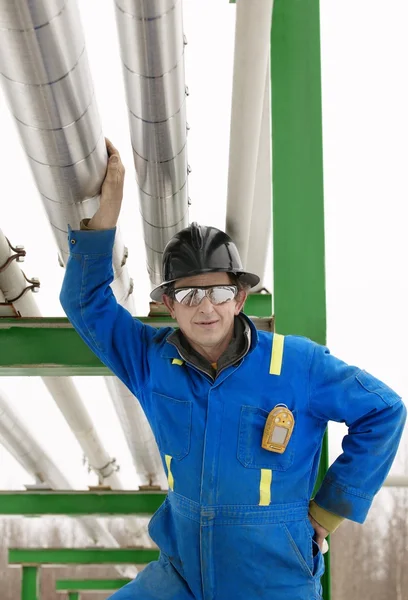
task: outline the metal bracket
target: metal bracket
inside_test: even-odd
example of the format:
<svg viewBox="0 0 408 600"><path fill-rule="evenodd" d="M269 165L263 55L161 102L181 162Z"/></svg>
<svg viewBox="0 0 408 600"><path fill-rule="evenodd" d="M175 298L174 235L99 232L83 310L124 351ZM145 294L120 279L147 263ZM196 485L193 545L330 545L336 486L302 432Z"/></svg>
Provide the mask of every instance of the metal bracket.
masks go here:
<svg viewBox="0 0 408 600"><path fill-rule="evenodd" d="M7 237L6 239L10 249L16 254L12 254L0 268L0 273L5 271L11 263L15 260L18 262L23 262L26 255L26 252L24 246L18 245L13 247Z"/></svg>
<svg viewBox="0 0 408 600"><path fill-rule="evenodd" d="M121 263L122 268L126 263L129 255L129 253L128 248L125 246L124 248L123 255Z"/></svg>
<svg viewBox="0 0 408 600"><path fill-rule="evenodd" d="M27 278L27 277L23 271L22 272L24 278L29 285L24 288L21 293L17 296L11 299L6 299L6 304L11 304L15 302L21 298L26 292L30 290L34 293L38 293L40 286L40 282L38 278L30 278L32 279Z"/></svg>
<svg viewBox="0 0 408 600"><path fill-rule="evenodd" d="M104 480L115 472L119 471L120 467L117 463L116 458L112 458L107 464L99 468L94 466L89 463L84 456L83 462L88 465L88 472L94 472L98 477L98 481L99 485L103 485Z"/></svg>

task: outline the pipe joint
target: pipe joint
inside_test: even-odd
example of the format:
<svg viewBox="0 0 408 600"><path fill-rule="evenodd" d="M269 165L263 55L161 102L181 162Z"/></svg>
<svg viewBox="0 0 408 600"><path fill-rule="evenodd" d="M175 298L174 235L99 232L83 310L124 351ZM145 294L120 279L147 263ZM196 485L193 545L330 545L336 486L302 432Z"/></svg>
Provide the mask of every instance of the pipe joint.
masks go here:
<svg viewBox="0 0 408 600"><path fill-rule="evenodd" d="M120 470L120 466L117 463L116 458L112 458L108 463L101 467L96 467L88 463L88 472L93 471L98 477L99 483L103 483L104 480Z"/></svg>

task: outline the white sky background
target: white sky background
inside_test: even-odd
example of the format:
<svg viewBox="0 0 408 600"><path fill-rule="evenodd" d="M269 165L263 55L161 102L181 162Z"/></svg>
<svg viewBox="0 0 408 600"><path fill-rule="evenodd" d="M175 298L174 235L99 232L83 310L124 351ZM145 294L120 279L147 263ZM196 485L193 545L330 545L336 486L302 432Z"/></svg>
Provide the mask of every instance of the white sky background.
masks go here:
<svg viewBox="0 0 408 600"><path fill-rule="evenodd" d="M321 0L326 242L328 345L334 354L371 372L408 398L407 340L408 332L407 226L407 149L408 132L406 71L408 10L405 0L388 0L386 9L380 0ZM224 228L225 224L235 13L235 8L225 0L184 0L184 28L188 41L185 54L186 82L191 93L186 107L189 125L188 154L192 172L189 178L190 219ZM105 135L119 148L127 170L121 232L130 252L128 269L135 282L135 297L138 315L147 313L149 288L140 220L113 6L113 2L82 0L80 6L87 42L87 49ZM57 264L57 251L18 136L3 97L0 92L0 167L2 186L0 227L13 244L25 244L28 255L22 267L28 276L40 276L41 291L36 298L44 316L63 316L58 297L64 271ZM93 481L82 467L82 451L39 378L0 378L0 390L7 394L16 410L78 489ZM109 452L118 459L125 483L131 488L136 485L132 464L116 415L101 379L95 378L74 378ZM33 479L0 447L0 488L17 488ZM332 459L340 452L339 437L341 426L333 429ZM264 283L271 288L272 276L270 267ZM397 462L393 472L401 471Z"/></svg>

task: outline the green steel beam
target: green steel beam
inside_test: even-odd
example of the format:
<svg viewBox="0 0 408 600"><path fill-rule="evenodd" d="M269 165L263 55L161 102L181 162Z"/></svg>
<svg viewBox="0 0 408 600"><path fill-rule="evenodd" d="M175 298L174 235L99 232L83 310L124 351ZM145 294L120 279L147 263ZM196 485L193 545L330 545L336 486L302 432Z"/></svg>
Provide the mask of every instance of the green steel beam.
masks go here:
<svg viewBox="0 0 408 600"><path fill-rule="evenodd" d="M68 595L68 600L80 600L80 594L77 592L69 592Z"/></svg>
<svg viewBox="0 0 408 600"><path fill-rule="evenodd" d="M274 0L271 42L272 102L273 200L274 308L276 330L281 333L303 335L321 344L326 344L325 249L324 232L323 158L322 125L319 0ZM319 485L328 467L328 443L326 435L321 454L318 483ZM326 573L323 579L324 599L330 600L330 557L326 554Z"/></svg>
<svg viewBox="0 0 408 600"><path fill-rule="evenodd" d="M127 492L0 492L0 515L50 516L55 515L63 515L76 517L90 515L109 516L142 515L146 516L151 515L159 508L166 496L166 492Z"/></svg>
<svg viewBox="0 0 408 600"><path fill-rule="evenodd" d="M252 318L254 316L259 317L272 317L272 298L271 294L265 293L264 294L260 293L248 295L244 308L244 313Z"/></svg>
<svg viewBox="0 0 408 600"><path fill-rule="evenodd" d="M7 348L7 352L0 352L0 375L29 375L112 375L111 371L105 367L86 345L66 318L54 318L50 319L38 318L23 318L19 319L0 319L0 348ZM167 317L150 319L146 318L141 320L155 326L168 325L172 321Z"/></svg>
<svg viewBox="0 0 408 600"><path fill-rule="evenodd" d="M272 84L273 207L274 269L274 308L277 331L287 334L304 335L320 343L326 343L325 254L324 235L322 128L320 50L319 0L275 0L273 15L271 54Z"/></svg>
<svg viewBox="0 0 408 600"><path fill-rule="evenodd" d="M119 589L133 580L130 579L82 579L78 580L58 580L56 583L56 592L68 592L72 591L81 592L106 591L115 590Z"/></svg>
<svg viewBox="0 0 408 600"><path fill-rule="evenodd" d="M33 566L24 566L22 569L21 596L21 600L39 600L38 589L39 591L38 568Z"/></svg>
<svg viewBox="0 0 408 600"><path fill-rule="evenodd" d="M101 363L81 339L67 319L63 318L0 318L0 347L8 350L0 352L0 376L31 376L35 375L44 376L48 375L59 376L90 375L112 375L111 371ZM142 317L137 319L154 327L175 326L175 322L163 315L162 317ZM271 331L273 327L272 318L253 318L256 328Z"/></svg>
<svg viewBox="0 0 408 600"><path fill-rule="evenodd" d="M145 564L158 559L159 551L155 549L139 548L115 548L111 549L95 548L78 548L74 549L68 548L10 548L8 552L8 560L9 564L45 566L68 565L76 564L74 565L125 564Z"/></svg>

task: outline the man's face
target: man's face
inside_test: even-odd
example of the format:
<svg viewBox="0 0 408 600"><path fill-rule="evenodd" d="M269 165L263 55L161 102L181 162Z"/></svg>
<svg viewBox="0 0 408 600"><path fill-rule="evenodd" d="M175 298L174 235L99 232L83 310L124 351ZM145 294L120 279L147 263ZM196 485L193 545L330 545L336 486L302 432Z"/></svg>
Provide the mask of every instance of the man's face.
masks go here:
<svg viewBox="0 0 408 600"><path fill-rule="evenodd" d="M188 306L181 304L167 296L163 296L163 300L170 312L172 317L176 319L181 330L189 341L204 348L210 349L216 347L224 341L233 332L234 318L241 310L246 298L246 293L241 291L235 299L218 305L213 305L209 299L205 296L198 306ZM207 273L175 281L175 289L192 286L197 287L204 287L214 285L231 285L231 280L228 273Z"/></svg>

